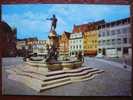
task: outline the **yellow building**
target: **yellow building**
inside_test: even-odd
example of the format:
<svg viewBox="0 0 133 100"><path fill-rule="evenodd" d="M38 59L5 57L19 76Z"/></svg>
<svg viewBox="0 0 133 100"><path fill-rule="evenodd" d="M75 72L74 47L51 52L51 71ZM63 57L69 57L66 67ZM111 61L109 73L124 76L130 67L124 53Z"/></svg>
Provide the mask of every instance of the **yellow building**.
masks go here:
<svg viewBox="0 0 133 100"><path fill-rule="evenodd" d="M98 26L103 24L106 22L104 20L100 20L98 21L89 23L80 25L74 25L73 32L73 33L77 33L82 32L83 34L83 47L84 55L87 56L88 55L89 56L93 56L97 55L98 41L98 33L97 29L98 31Z"/></svg>
<svg viewBox="0 0 133 100"><path fill-rule="evenodd" d="M97 54L98 42L98 31L96 30L91 30L93 31L84 32L83 39L83 43L84 55L87 56L95 56Z"/></svg>

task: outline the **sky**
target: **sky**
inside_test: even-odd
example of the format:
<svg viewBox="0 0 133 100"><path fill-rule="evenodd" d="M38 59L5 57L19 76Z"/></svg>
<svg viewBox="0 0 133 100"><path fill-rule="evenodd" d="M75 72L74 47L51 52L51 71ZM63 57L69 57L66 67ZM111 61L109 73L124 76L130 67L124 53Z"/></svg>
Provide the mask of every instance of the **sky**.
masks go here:
<svg viewBox="0 0 133 100"><path fill-rule="evenodd" d="M96 21L104 19L107 23L108 22L120 19L125 18L130 16L130 7L127 5L98 5L78 4L24 4L21 4L17 5L2 5L2 20L6 21L11 27L16 27L17 29L17 38L21 39L26 38L32 37L36 37L40 40L43 40L48 38L49 30L50 32L51 21L45 19L47 18L51 18L53 14L55 14L58 20L56 30L57 34L61 34L65 31L68 32L72 32L73 27L74 23L76 25L84 24L90 22Z"/></svg>

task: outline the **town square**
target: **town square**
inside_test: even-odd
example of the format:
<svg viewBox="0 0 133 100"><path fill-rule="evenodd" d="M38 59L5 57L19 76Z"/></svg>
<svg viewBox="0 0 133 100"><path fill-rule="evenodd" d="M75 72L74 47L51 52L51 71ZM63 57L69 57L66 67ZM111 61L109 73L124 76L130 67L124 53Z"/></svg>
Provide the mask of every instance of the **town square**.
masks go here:
<svg viewBox="0 0 133 100"><path fill-rule="evenodd" d="M1 45L7 49L2 49L2 93L5 95L41 95L64 96L131 96L131 80L132 68L131 70L132 62L132 46L131 41L132 41L130 28L131 30L130 15L129 6L125 5L112 5L108 6L104 5L73 5L47 4L45 5L20 5L18 9L18 5L4 5L3 10L2 23L0 24L2 27L2 36L1 41L5 42ZM121 9L125 9L123 11L118 13L116 11ZM10 12L6 9L12 9ZM43 9L39 13L39 9ZM97 9L93 12L92 9ZM22 12L20 17L19 12Z"/></svg>

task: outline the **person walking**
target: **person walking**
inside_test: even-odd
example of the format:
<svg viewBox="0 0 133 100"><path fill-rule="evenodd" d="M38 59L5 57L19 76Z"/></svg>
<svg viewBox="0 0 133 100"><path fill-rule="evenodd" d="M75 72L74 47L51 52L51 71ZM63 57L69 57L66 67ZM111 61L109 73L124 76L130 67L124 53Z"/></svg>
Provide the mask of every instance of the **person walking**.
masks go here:
<svg viewBox="0 0 133 100"><path fill-rule="evenodd" d="M127 60L124 54L123 57L123 67L126 68L127 68Z"/></svg>

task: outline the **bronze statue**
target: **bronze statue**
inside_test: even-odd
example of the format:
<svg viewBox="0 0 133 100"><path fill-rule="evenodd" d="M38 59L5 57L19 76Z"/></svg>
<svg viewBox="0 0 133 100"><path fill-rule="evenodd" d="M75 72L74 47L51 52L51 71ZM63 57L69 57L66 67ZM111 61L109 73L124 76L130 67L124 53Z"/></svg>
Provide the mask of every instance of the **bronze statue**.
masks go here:
<svg viewBox="0 0 133 100"><path fill-rule="evenodd" d="M51 31L55 31L57 23L57 19L55 15L53 13L53 17L51 18L47 18L47 20L51 20L52 21L51 26L50 32Z"/></svg>

